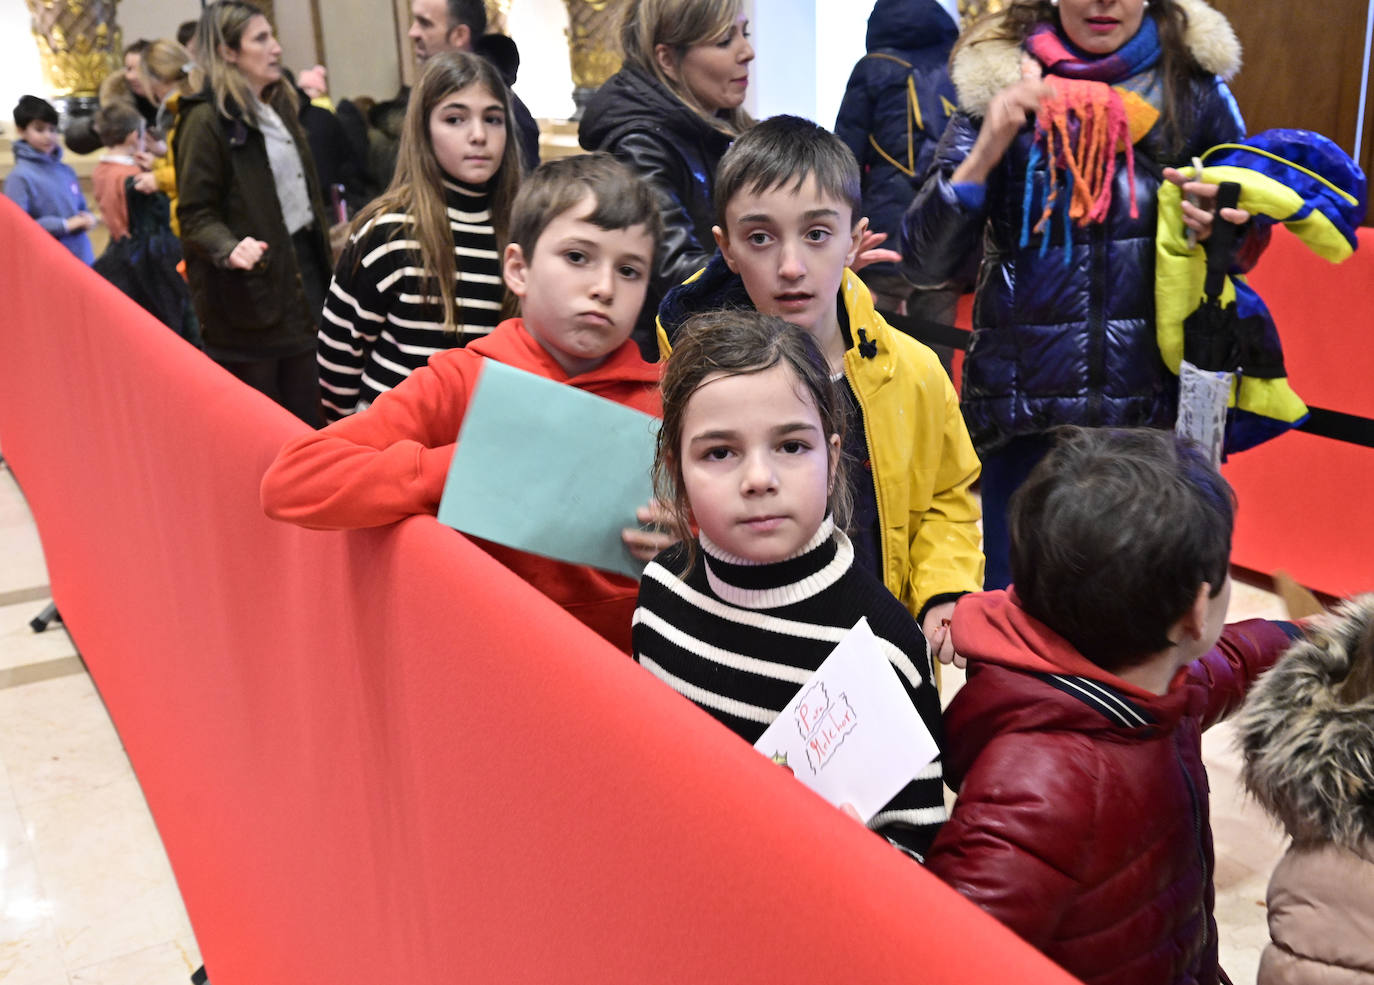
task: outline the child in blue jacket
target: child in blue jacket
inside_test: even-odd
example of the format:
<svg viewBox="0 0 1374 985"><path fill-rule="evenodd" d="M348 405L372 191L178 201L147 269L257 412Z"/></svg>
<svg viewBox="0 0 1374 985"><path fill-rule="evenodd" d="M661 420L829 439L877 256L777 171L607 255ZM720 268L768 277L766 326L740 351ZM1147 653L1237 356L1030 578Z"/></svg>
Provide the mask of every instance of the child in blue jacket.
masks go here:
<svg viewBox="0 0 1374 985"><path fill-rule="evenodd" d="M61 161L62 151L58 143L58 114L51 104L37 96L25 95L20 98L13 114L18 137L13 144L14 168L4 181L4 194L15 202L84 263L91 265L94 260L93 247L85 231L95 226L96 220L89 211L74 170Z"/></svg>

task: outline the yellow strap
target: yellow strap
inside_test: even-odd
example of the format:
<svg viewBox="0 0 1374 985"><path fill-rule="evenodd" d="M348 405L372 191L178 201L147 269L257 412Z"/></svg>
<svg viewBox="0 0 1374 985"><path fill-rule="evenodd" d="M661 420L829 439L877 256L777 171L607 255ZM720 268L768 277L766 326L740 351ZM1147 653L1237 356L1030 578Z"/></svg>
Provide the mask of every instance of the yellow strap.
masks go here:
<svg viewBox="0 0 1374 985"><path fill-rule="evenodd" d="M1352 205L1357 205L1358 201L1356 197L1340 188L1319 174L1294 162L1275 154L1249 145L1230 143L1224 143L1215 146L1204 152L1202 156L1204 160L1214 152L1230 149L1251 152L1283 164L1310 176L1341 196Z"/></svg>

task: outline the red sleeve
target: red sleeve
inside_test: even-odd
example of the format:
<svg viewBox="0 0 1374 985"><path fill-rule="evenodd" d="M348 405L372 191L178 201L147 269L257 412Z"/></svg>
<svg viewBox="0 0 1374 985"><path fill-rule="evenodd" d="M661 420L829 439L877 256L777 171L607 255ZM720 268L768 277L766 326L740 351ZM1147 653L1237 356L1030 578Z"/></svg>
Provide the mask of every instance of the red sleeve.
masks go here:
<svg viewBox="0 0 1374 985"><path fill-rule="evenodd" d="M1189 686L1206 690L1206 701L1200 716L1201 728L1206 729L1224 719L1241 705L1250 687L1260 674L1269 669L1285 651L1298 631L1294 624L1255 619L1232 624L1225 627L1216 647L1187 667Z"/></svg>
<svg viewBox="0 0 1374 985"><path fill-rule="evenodd" d="M385 525L418 513L436 514L466 406L481 363L481 356L454 349L433 358L393 390L378 397L368 410L346 417L321 431L305 434L284 446L262 479L260 493L263 510L273 518L315 529L342 529Z"/></svg>
<svg viewBox="0 0 1374 985"><path fill-rule="evenodd" d="M1079 893L1085 845L1091 845L1098 798L1098 760L1091 743L1073 736L1018 733L1006 739L995 740L981 752L961 785L951 817L942 828L925 861L928 869L1034 946L1042 949L1053 937L1065 911Z"/></svg>

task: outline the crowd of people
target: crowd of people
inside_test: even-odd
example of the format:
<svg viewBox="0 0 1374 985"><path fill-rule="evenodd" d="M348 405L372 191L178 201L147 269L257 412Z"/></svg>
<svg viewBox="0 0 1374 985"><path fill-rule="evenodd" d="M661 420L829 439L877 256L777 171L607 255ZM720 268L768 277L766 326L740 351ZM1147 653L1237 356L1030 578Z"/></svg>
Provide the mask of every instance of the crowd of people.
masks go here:
<svg viewBox="0 0 1374 985"><path fill-rule="evenodd" d="M141 197L165 195L176 221L199 343L212 359L313 426L284 447L261 481L262 506L272 518L319 529L365 528L437 511L475 384L492 360L659 417L652 500L617 522L624 550L645 565L639 579L486 542L481 546L676 692L752 743L857 621L865 617L940 754L866 824L1087 983L1227 982L1219 963L1202 731L1237 707L1262 676L1243 723L1248 784L1295 836L1272 894L1264 982L1374 980L1368 929L1374 917L1374 602L1364 598L1307 625L1257 621L1225 626L1235 498L1207 455L1173 432L1180 390L1155 341L1155 229L1163 183L1182 188L1181 220L1200 249L1219 227L1238 227L1237 270L1261 257L1269 227L1216 202L1216 188L1179 167L1246 132L1225 80L1239 68L1239 47L1224 18L1201 0L1016 0L968 25L947 0L878 0L833 131L792 115L754 121L744 108L754 50L741 0L627 0L622 28L623 67L589 100L579 131L584 154L538 164L538 129L512 89L519 53L488 27L481 0L413 0L410 32L420 79L387 103L324 105L322 72L288 78L269 20L249 0L214 0L189 33L131 47L103 90L94 129L108 150L95 185L112 237L129 233ZM52 106L27 96L15 110L17 165L4 190L88 263L91 215L60 153ZM958 294L973 291L974 331L958 393L938 352L889 325L884 310L950 324ZM967 682L942 714L938 664L968 666ZM327 146L352 147L351 161L315 159Z"/></svg>

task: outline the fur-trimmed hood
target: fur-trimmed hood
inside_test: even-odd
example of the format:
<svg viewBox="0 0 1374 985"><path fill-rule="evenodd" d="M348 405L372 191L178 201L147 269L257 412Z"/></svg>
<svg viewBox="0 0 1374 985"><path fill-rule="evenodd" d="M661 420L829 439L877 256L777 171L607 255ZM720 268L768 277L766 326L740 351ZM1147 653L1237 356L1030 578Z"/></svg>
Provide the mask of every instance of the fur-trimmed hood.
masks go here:
<svg viewBox="0 0 1374 985"><path fill-rule="evenodd" d="M1001 26L998 18L981 19L969 28L967 37L954 54L951 69L951 77L959 97L959 107L972 116L982 118L993 95L1021 80L1021 46L1009 41L991 38ZM1241 64L1241 46L1229 22L1224 15L1201 0L1174 0L1187 16L1188 24L1184 40L1196 61L1207 72L1229 79L1239 71Z"/></svg>
<svg viewBox="0 0 1374 985"><path fill-rule="evenodd" d="M1374 652L1356 653L1374 625L1374 593L1344 602L1334 613L1314 619L1305 637L1296 641L1277 665L1256 684L1236 722L1238 742L1244 755L1243 780L1253 795L1286 826L1296 842L1328 841L1367 855L1374 847L1374 686L1364 686L1362 695L1346 684L1353 662L1374 660ZM1374 679L1364 667L1363 680L1369 685Z"/></svg>

